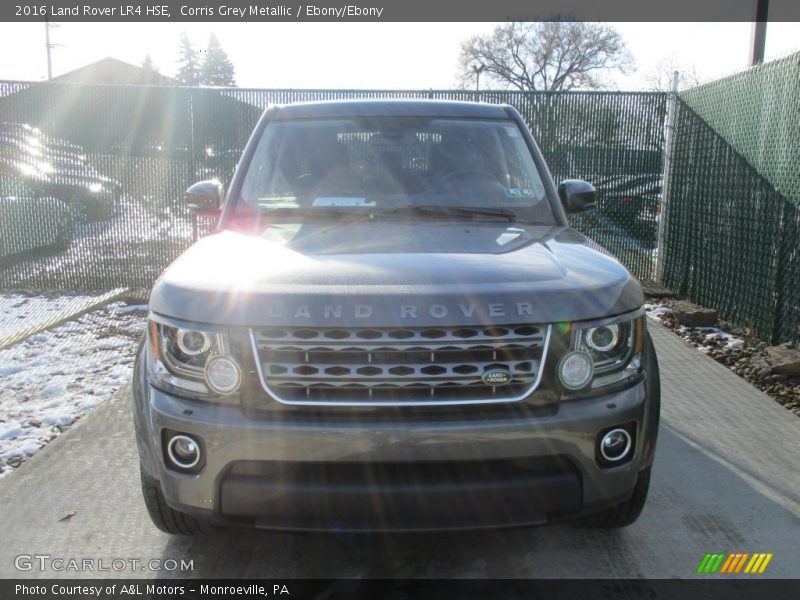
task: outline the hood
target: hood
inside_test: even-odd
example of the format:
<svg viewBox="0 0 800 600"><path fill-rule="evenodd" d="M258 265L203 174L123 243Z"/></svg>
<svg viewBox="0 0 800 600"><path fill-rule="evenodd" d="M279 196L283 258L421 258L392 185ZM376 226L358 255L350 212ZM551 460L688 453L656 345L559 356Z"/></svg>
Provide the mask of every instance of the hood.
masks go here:
<svg viewBox="0 0 800 600"><path fill-rule="evenodd" d="M155 284L149 304L152 312L189 321L224 325L349 326L419 326L493 323L548 322L584 320L619 314L639 308L644 301L639 283L612 257L587 245L586 237L568 228L529 226L504 223L390 222L283 224L270 226L259 236L228 231L203 238L174 262Z"/></svg>

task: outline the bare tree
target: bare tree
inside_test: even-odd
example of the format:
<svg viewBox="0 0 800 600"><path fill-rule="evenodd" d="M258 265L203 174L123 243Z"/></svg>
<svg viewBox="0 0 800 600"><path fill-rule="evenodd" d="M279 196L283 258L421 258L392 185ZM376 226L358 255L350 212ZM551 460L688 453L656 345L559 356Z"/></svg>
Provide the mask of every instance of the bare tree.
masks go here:
<svg viewBox="0 0 800 600"><path fill-rule="evenodd" d="M462 43L460 58L460 78L462 87L472 87L479 68L490 84L524 91L565 90L580 88L596 89L604 84L602 76L610 71L617 70L624 73L633 63L621 35L608 25L575 21L552 20L541 22L514 22L500 25L490 34L471 37Z"/></svg>
<svg viewBox="0 0 800 600"><path fill-rule="evenodd" d="M650 90L660 92L672 92L673 73L678 70L679 76L679 89L685 89L697 86L703 83L703 77L699 74L695 65L684 64L679 62L672 58L668 58L659 62L654 68L643 76Z"/></svg>

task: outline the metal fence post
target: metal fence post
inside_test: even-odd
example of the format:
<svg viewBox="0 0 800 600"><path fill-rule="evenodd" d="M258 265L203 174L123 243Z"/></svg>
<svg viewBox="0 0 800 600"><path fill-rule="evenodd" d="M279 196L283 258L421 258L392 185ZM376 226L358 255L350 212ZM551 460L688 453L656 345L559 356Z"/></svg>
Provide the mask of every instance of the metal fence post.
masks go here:
<svg viewBox="0 0 800 600"><path fill-rule="evenodd" d="M671 164L676 103L680 76L678 71L674 71L673 76L672 89L668 100L667 117L665 129L665 140L664 163L659 204L659 218L657 234L655 276L655 281L663 284L664 254L664 238L667 213Z"/></svg>
<svg viewBox="0 0 800 600"><path fill-rule="evenodd" d="M188 180L190 184L194 183L197 176L195 137L194 93L195 88L187 88L187 102L190 140L189 141L189 156L188 167L190 171ZM191 211L192 233L192 243L198 242L199 236L198 215L196 211ZM184 209L187 204L183 202Z"/></svg>

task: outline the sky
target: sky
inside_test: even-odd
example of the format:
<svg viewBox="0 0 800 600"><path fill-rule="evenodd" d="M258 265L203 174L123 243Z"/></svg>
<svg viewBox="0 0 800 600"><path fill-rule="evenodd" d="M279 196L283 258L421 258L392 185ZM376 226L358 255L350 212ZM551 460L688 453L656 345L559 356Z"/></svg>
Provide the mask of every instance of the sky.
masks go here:
<svg viewBox="0 0 800 600"><path fill-rule="evenodd" d="M161 73L172 77L176 73L179 37L184 30L198 50L203 50L212 30L236 67L236 82L241 87L296 88L447 89L455 86L460 41L473 35L491 32L497 23L250 23L60 23L51 32L51 42L59 45L52 52L54 76L109 56L139 65L148 53ZM634 59L635 71L610 77L608 88L623 90L650 89L652 75L668 64L695 71L702 80L712 80L747 68L751 28L749 23L610 23L621 32ZM0 73L0 79L39 80L47 77L43 23L0 23ZM781 57L800 49L800 23L769 23L767 33L766 59Z"/></svg>

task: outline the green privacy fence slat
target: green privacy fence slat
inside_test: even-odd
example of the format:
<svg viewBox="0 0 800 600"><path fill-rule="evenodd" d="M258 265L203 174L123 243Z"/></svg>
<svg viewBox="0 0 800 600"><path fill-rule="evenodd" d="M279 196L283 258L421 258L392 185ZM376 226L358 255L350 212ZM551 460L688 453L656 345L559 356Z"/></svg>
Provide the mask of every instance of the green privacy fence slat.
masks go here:
<svg viewBox="0 0 800 600"><path fill-rule="evenodd" d="M664 283L697 303L719 309L723 316L742 325L750 326L759 337L775 342L800 339L800 210L788 200L734 148L684 102L679 100L677 104L664 252Z"/></svg>
<svg viewBox="0 0 800 600"><path fill-rule="evenodd" d="M64 252L43 247L9 257L0 253L0 288L29 288L108 289L123 286L147 287L191 242L192 223L184 202L184 191L191 182L216 176L227 185L246 140L264 109L270 105L304 101L357 98L422 98L509 103L518 108L533 131L556 179L581 178L597 182L599 189L618 193L605 197L595 213L573 219L574 225L620 258L636 276L647 277L652 273L656 228L654 209L658 190L649 189L646 198L624 201L619 191L639 176L657 186L661 176L666 95L658 93L580 92L560 93L485 92L421 90L277 90L163 87L0 81L0 169L0 179L18 167L20 155L11 138L2 132L2 126L25 124L38 128L43 146L67 142L90 168L120 184L114 218L87 222L76 214L74 241ZM17 236L45 238L53 227L47 219L40 219L37 231L28 232L9 223ZM199 229L207 232L212 223L206 219Z"/></svg>
<svg viewBox="0 0 800 600"><path fill-rule="evenodd" d="M778 279L776 283L777 301L776 322L773 337L774 342L780 342L791 340L800 344L800 210L794 203L784 202L782 208L781 222L783 230L782 243L779 253L780 259Z"/></svg>
<svg viewBox="0 0 800 600"><path fill-rule="evenodd" d="M681 99L690 107L757 170L767 180L788 199L800 208L800 52L789 56L680 93Z"/></svg>
<svg viewBox="0 0 800 600"><path fill-rule="evenodd" d="M664 249L664 283L697 302L717 309L728 319L751 328L759 337L776 343L791 340L800 343L800 52L788 57L682 92L677 107Z"/></svg>

